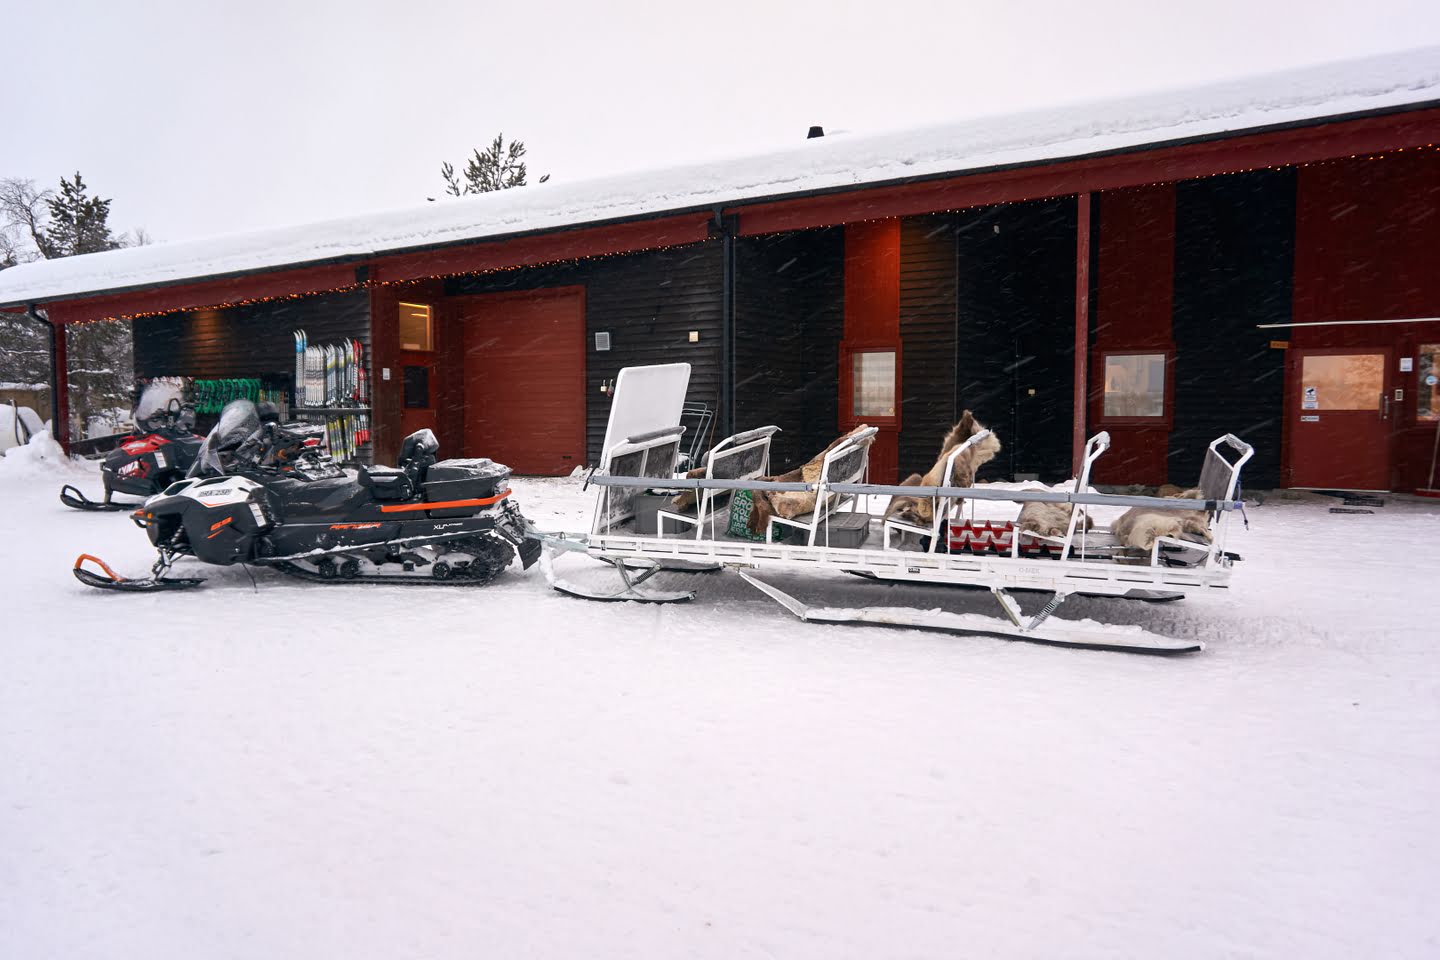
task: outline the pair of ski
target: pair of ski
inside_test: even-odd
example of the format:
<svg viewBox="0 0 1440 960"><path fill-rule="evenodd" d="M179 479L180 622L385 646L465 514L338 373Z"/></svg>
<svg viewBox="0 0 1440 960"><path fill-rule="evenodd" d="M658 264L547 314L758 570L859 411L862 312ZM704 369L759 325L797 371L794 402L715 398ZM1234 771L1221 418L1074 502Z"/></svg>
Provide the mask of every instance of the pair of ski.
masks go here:
<svg viewBox="0 0 1440 960"><path fill-rule="evenodd" d="M364 363L364 346L359 341L347 338L336 345L310 345L307 332L302 329L294 331L295 353L295 400L298 407L364 406L368 403L369 385Z"/></svg>
<svg viewBox="0 0 1440 960"><path fill-rule="evenodd" d="M349 461L354 460L360 446L370 441L369 416L364 414L356 414L327 419L326 428L327 448L336 460Z"/></svg>

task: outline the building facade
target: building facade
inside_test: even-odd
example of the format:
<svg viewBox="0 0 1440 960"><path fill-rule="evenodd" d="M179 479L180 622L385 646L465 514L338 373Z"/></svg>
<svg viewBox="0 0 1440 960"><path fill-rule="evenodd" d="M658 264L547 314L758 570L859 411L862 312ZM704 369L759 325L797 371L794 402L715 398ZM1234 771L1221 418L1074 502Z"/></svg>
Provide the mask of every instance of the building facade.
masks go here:
<svg viewBox="0 0 1440 960"><path fill-rule="evenodd" d="M1106 429L1114 442L1096 480L1116 484L1194 483L1207 441L1232 431L1256 446L1250 485L1409 491L1427 484L1440 410L1440 66L1383 105L1358 108L1347 94L1318 95L1297 120L1293 105L1199 135L1163 123L1119 149L1092 138L1071 152L902 177L857 174L850 183L725 198L723 186L704 203L654 204L635 214L529 222L523 230L320 259L303 255L238 271L202 266L199 254L165 264L163 247L127 282L24 267L0 274L0 306L43 313L55 326L126 318L134 324L136 377L261 378L284 390L293 378L293 331L304 328L311 342L360 342L369 379L369 434L356 459L388 461L411 429L433 427L449 455L492 456L527 474L561 474L598 461L613 379L624 365L682 360L693 364L689 400L712 411L714 434L777 423L776 466L800 463L858 421L880 426L872 478L887 482L928 468L948 427L968 408L1005 443L987 477L1055 481L1070 476L1085 435ZM476 197L476 218L503 201Z"/></svg>

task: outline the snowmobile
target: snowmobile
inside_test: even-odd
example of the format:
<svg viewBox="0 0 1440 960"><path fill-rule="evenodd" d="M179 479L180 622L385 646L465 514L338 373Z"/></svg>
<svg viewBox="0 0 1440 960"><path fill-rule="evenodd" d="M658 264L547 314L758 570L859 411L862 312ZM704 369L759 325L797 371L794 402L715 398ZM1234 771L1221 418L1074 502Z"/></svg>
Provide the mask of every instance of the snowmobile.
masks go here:
<svg viewBox="0 0 1440 960"><path fill-rule="evenodd" d="M113 498L116 493L143 498L151 496L185 476L194 463L203 438L193 433L195 414L193 407L182 404L170 388L154 383L146 388L134 412L136 433L122 438L118 447L107 454L101 465L104 499L94 502L73 485L62 486L60 501L71 508L92 511L115 511L134 510L138 502L118 503Z"/></svg>
<svg viewBox="0 0 1440 960"><path fill-rule="evenodd" d="M376 582L403 584L485 584L504 570L518 552L525 569L538 559L542 545L510 496L508 467L483 458L436 461L439 445L432 431L422 429L404 439L397 467L362 467L352 478L307 438L298 438L280 423L272 405L241 400L230 403L202 445L189 475L148 500L131 515L160 553L149 578L126 580L97 558L81 554L73 573L85 585L108 589L140 591L197 587L204 579L167 576L174 562L185 555L215 565L248 564L271 567L303 579L329 583Z"/></svg>

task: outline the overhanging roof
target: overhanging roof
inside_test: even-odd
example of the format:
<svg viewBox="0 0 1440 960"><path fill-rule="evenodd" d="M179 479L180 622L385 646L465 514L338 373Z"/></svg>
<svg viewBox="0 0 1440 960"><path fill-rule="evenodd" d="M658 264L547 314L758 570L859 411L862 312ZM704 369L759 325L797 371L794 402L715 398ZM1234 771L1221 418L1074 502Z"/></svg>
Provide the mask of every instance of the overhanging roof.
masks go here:
<svg viewBox="0 0 1440 960"><path fill-rule="evenodd" d="M0 273L0 306L59 300L296 267L364 261L377 256L690 212L773 202L795 197L1098 156L1376 113L1418 109L1440 104L1440 46L1339 63L1189 89L867 136L851 135L815 139L775 153L569 183L552 183L300 225L25 264Z"/></svg>

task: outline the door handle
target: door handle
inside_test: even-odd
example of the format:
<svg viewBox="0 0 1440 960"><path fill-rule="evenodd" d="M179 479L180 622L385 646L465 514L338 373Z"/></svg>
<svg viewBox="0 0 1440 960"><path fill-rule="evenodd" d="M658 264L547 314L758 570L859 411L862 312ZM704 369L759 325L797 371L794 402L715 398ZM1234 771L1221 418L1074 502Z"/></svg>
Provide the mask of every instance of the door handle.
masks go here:
<svg viewBox="0 0 1440 960"><path fill-rule="evenodd" d="M1390 398L1388 392L1382 391L1381 397L1382 401L1382 420L1389 420L1390 404Z"/></svg>

